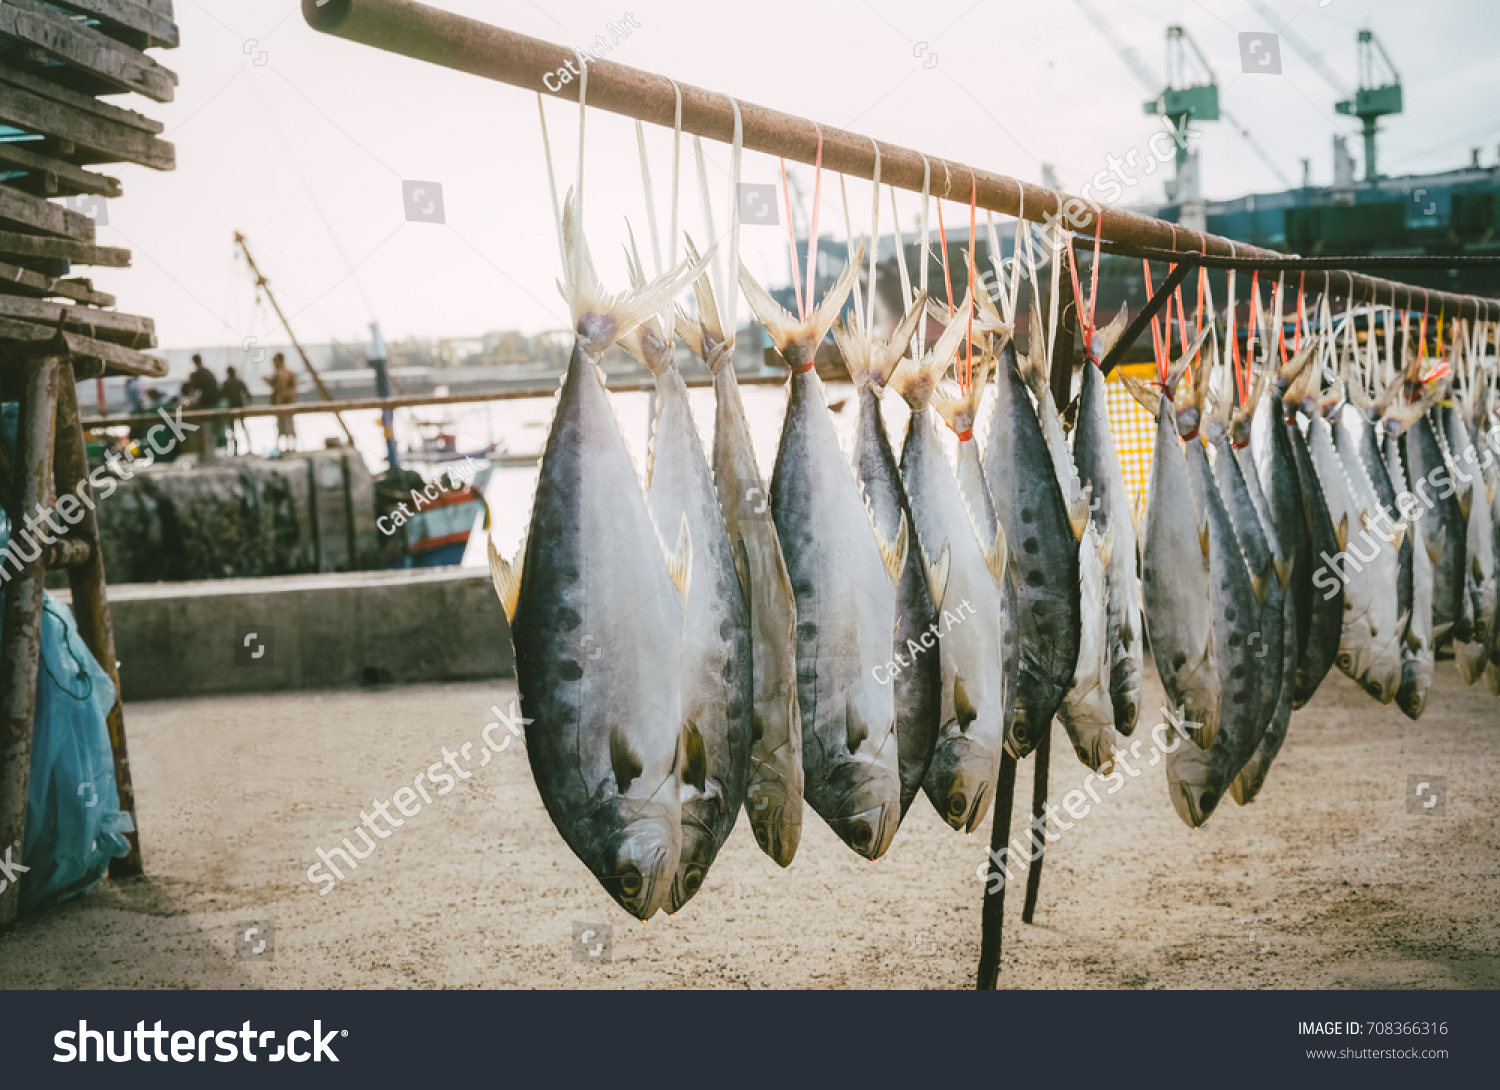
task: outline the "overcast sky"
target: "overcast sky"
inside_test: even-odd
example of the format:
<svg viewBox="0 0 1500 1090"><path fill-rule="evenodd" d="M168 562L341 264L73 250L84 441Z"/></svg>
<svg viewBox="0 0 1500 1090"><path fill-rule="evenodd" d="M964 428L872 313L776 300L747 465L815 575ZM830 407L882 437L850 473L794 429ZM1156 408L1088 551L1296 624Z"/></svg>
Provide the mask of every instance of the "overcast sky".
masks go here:
<svg viewBox="0 0 1500 1090"><path fill-rule="evenodd" d="M314 33L292 0L176 0L182 48L155 54L180 76L175 103L116 99L164 122L179 165L171 174L123 166L124 198L111 202L99 241L135 251L130 270L84 270L128 312L151 315L164 348L281 339L268 310L252 308L252 281L234 254L232 233L242 229L301 339L359 341L373 315L389 336L471 336L499 328L534 332L566 325L534 94ZM1348 84L1354 83L1355 33L1373 26L1402 74L1406 113L1387 120L1380 155L1387 174L1464 166L1474 145L1492 166L1500 143L1500 19L1484 0L1408 3L1393 0L1094 0L1086 8L1073 0L932 0L762 0L741 6L677 0L488 3L444 0L439 6L556 42L581 45L631 13L638 24L608 59L976 166L1039 181L1045 161L1073 191L1113 155L1143 146L1157 123L1141 113L1147 94L1115 49L1126 44L1160 75L1167 24L1185 24L1218 74L1222 101L1294 182L1309 157L1315 184L1331 182L1331 137L1355 126L1332 109L1338 95L1282 37L1282 76L1241 73L1239 33L1291 27ZM621 117L591 111L585 157L588 235L607 284L624 282L619 249L628 215L646 251L645 220L633 126ZM1283 188L1275 174L1226 122L1203 126L1203 195L1214 198ZM548 119L560 185L571 185L576 167L577 107L549 100ZM786 277L784 228L744 230L746 265L775 283ZM441 183L446 224L406 221L402 180ZM649 131L659 216L665 230L670 134ZM721 227L727 214L727 147L709 144L711 186ZM701 236L690 144L684 141L682 224ZM824 176L821 226L843 236L843 213L836 178ZM848 195L856 234L869 225L869 185L855 179ZM775 159L746 155L743 180L768 183L778 176ZM1161 199L1160 174L1126 193L1121 203ZM911 228L918 198L902 194L902 225ZM810 196L812 168L795 167ZM882 200L882 229L890 227L889 197Z"/></svg>

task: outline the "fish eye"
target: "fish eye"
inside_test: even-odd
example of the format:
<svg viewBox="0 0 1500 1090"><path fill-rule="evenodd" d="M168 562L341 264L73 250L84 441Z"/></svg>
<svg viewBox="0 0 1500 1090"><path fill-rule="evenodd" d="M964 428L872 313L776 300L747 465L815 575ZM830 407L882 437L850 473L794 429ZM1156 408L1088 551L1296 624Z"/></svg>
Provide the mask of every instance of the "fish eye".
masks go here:
<svg viewBox="0 0 1500 1090"><path fill-rule="evenodd" d="M852 846L858 850L868 849L873 841L873 830L867 822L860 822L853 829L851 835Z"/></svg>
<svg viewBox="0 0 1500 1090"><path fill-rule="evenodd" d="M1200 809L1205 812L1213 808L1217 801L1217 795L1211 791L1206 791L1201 794L1199 802Z"/></svg>
<svg viewBox="0 0 1500 1090"><path fill-rule="evenodd" d="M619 879L621 891L626 897L637 897L643 889L643 879L638 869L632 866L627 868Z"/></svg>
<svg viewBox="0 0 1500 1090"><path fill-rule="evenodd" d="M965 797L962 793L955 793L950 798L948 809L950 815L955 818L962 817L967 809L967 801Z"/></svg>
<svg viewBox="0 0 1500 1090"><path fill-rule="evenodd" d="M701 888L703 880L703 871L697 867L691 867L687 871L684 877L684 889L690 896L694 894Z"/></svg>
<svg viewBox="0 0 1500 1090"><path fill-rule="evenodd" d="M768 841L768 834L766 828L762 825L755 825L753 829L756 841L761 848L766 848Z"/></svg>

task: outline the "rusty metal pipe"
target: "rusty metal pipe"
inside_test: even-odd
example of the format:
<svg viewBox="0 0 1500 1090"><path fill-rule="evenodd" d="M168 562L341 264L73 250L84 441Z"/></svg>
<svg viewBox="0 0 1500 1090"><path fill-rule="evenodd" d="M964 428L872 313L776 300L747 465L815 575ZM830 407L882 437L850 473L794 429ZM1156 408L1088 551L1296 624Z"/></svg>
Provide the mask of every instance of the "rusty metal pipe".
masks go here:
<svg viewBox="0 0 1500 1090"><path fill-rule="evenodd" d="M580 81L544 81L544 77L578 61L576 50L407 0L301 0L304 17L312 28L342 38L576 103ZM972 185L979 208L1043 223L1064 214L1072 229L1093 234L1097 212L1103 239L1130 245L1272 260L1288 256L1088 200L950 160L928 155L933 196L967 203ZM914 192L922 191L924 157L917 151L748 102L740 102L744 148L809 164L815 162L821 132L823 165L833 172L871 180L878 144L882 182ZM588 59L588 106L669 128L674 123L674 82L666 77L603 59ZM733 118L730 97L680 82L683 131L727 144L732 140ZM1484 303L1475 297L1433 291L1428 305L1475 317ZM1353 282L1363 290L1389 292L1393 282L1354 274Z"/></svg>

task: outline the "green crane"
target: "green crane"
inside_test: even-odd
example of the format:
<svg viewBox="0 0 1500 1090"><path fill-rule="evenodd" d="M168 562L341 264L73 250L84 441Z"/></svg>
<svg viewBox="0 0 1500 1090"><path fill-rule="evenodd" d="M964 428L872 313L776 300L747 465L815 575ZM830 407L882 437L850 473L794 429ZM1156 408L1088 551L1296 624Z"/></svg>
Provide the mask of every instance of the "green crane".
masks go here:
<svg viewBox="0 0 1500 1090"><path fill-rule="evenodd" d="M1145 114L1165 116L1172 129L1176 146L1175 156L1177 180L1168 185L1167 198L1171 200L1179 199L1182 170L1187 158L1187 132L1190 121L1217 121L1220 116L1216 77L1202 52L1183 26L1173 25L1167 27L1166 69L1168 86L1155 99L1144 104ZM1196 58L1196 65L1190 64L1189 47Z"/></svg>
<svg viewBox="0 0 1500 1090"><path fill-rule="evenodd" d="M1403 108L1400 78L1388 54L1370 29L1359 30L1357 40L1358 86L1352 97L1337 102L1335 108L1339 114L1358 118L1363 124L1365 176L1368 182L1378 178L1376 147L1377 122L1380 117L1401 113Z"/></svg>

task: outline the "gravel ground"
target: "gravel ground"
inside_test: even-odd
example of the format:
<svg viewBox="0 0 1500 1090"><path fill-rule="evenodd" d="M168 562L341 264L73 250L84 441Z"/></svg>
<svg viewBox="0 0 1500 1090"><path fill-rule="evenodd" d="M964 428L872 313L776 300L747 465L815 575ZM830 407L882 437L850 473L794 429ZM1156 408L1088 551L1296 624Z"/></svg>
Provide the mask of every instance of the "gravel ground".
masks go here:
<svg viewBox="0 0 1500 1090"><path fill-rule="evenodd" d="M520 744L513 745L408 820L326 896L304 876L317 851L349 836L374 798L387 799L450 750L480 741L492 701L508 705L515 687L501 683L131 704L126 710L148 875L100 885L92 894L25 920L0 938L0 988L568 988L581 987L964 988L973 986L987 830L970 838L952 831L919 799L887 857L871 865L853 855L810 813L797 860L784 872L759 853L742 819L700 894L680 915L643 924L620 912L563 844L542 807ZM1442 663L1425 718L1416 725L1374 703L1336 672L1302 712L1259 800L1243 810L1227 800L1203 830L1189 830L1172 812L1160 764L1108 795L1049 851L1035 925L1020 924L1019 882L1008 907L1002 986L1017 988L1500 988L1499 701L1460 682L1451 663ZM1447 778L1443 817L1407 813L1408 775ZM1052 797L1081 786L1088 771L1063 746L1053 752ZM578 925L610 937L610 962L573 958ZM256 958L237 940L254 923L275 942ZM1032 761L1020 765L1015 822L1030 804ZM1144 706L1155 707L1159 691L1151 679Z"/></svg>

